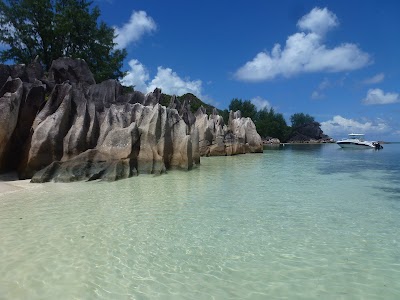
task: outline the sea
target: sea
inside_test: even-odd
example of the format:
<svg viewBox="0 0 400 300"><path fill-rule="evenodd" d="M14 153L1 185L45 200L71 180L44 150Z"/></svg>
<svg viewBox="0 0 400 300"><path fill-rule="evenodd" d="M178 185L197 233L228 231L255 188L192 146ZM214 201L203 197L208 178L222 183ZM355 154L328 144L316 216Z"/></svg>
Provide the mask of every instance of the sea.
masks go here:
<svg viewBox="0 0 400 300"><path fill-rule="evenodd" d="M283 145L265 148L263 153L226 157L201 158L201 166L190 171L171 171L160 176L144 175L115 182L94 182L27 184L25 188L0 195L0 299L303 299L400 299L400 143L383 144L384 150L342 150L335 144L309 145Z"/></svg>

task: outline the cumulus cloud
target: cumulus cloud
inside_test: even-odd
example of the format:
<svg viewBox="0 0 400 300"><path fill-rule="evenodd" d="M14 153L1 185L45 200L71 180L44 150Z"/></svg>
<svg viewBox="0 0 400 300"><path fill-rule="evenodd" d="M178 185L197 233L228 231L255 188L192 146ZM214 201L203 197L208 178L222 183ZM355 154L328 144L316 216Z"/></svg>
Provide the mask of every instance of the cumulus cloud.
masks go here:
<svg viewBox="0 0 400 300"><path fill-rule="evenodd" d="M298 21L297 26L302 30L314 32L321 36L325 35L328 30L339 25L339 22L335 14L331 12L326 8L321 9L319 8L314 8L311 12L304 16Z"/></svg>
<svg viewBox="0 0 400 300"><path fill-rule="evenodd" d="M267 109L271 108L271 105L269 101L259 96L256 97L252 99L251 98L251 103L255 105L257 109L257 110L261 110L265 108Z"/></svg>
<svg viewBox="0 0 400 300"><path fill-rule="evenodd" d="M358 69L368 65L371 61L370 55L360 50L355 44L349 43L345 43L333 48L329 48L323 43L326 32L339 24L335 15L327 9L314 8L311 12L300 19L297 25L303 32L298 32L288 37L283 48L280 44L275 44L270 53L265 51L259 53L251 60L238 69L235 74L236 79L246 81L261 81L274 79L279 76L290 77L300 73L323 72L335 72L348 71Z"/></svg>
<svg viewBox="0 0 400 300"><path fill-rule="evenodd" d="M385 94L383 90L376 88L378 89L369 89L367 93L367 96L361 101L366 105L382 105L387 104L396 103L400 102L400 98L398 93L386 93Z"/></svg>
<svg viewBox="0 0 400 300"><path fill-rule="evenodd" d="M379 83L383 81L385 77L384 73L379 73L372 77L368 78L362 81L364 82L361 83L368 84L375 84Z"/></svg>
<svg viewBox="0 0 400 300"><path fill-rule="evenodd" d="M338 115L329 120L321 123L321 128L326 135L332 136L341 137L345 136L350 133L367 133L370 135L387 133L391 131L390 126L387 125L386 122L381 119L378 119L374 121L370 121L362 122L352 119L347 119L339 115Z"/></svg>
<svg viewBox="0 0 400 300"><path fill-rule="evenodd" d="M172 71L172 69L159 66L157 69L157 73L155 77L151 81L148 86L147 91L153 91L157 87L161 88L164 93L171 94L181 95L187 93L191 93L196 95L199 97L201 94L202 80L196 80L192 81L188 78L182 79L176 72Z"/></svg>
<svg viewBox="0 0 400 300"><path fill-rule="evenodd" d="M153 79L151 79L147 68L136 59L132 59L129 63L130 69L125 77L121 81L124 86L135 86L135 89L144 93L150 92L157 88L161 88L164 93L169 94L182 95L186 93L191 93L204 100L208 98L202 95L202 80L190 80L190 78L182 78L170 68L165 68L160 65L157 69L157 73Z"/></svg>
<svg viewBox="0 0 400 300"><path fill-rule="evenodd" d="M117 35L113 42L117 43L116 48L120 49L125 47L132 43L134 43L140 40L144 34L149 33L155 31L157 27L155 21L144 11L133 11L131 15L130 20L121 27L114 27L116 35Z"/></svg>
<svg viewBox="0 0 400 300"><path fill-rule="evenodd" d="M147 86L146 82L150 79L149 73L145 66L135 59L133 59L129 61L130 70L131 71L127 72L126 76L122 78L121 83L126 86L134 86L135 90L142 91L147 91Z"/></svg>

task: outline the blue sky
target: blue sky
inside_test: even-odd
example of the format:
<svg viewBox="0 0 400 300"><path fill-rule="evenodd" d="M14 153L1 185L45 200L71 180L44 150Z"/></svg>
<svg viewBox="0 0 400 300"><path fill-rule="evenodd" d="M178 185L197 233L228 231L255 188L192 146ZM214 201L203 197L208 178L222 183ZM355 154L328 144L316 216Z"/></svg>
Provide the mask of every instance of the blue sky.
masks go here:
<svg viewBox="0 0 400 300"><path fill-rule="evenodd" d="M124 69L129 72L122 82L146 93L160 86L164 93L180 95L190 91L206 102L223 109L227 108L232 98L251 100L258 107L273 107L288 119L293 113L304 112L313 116L320 122L325 133L335 138L340 138L351 132L366 133L369 138L400 141L400 1L311 1L290 1L286 0L274 1L251 0L243 1L212 0L188 1L171 0L167 1L145 0L130 1L114 0L98 0L94 2L101 8L101 19L116 29L118 47L125 47L128 51Z"/></svg>

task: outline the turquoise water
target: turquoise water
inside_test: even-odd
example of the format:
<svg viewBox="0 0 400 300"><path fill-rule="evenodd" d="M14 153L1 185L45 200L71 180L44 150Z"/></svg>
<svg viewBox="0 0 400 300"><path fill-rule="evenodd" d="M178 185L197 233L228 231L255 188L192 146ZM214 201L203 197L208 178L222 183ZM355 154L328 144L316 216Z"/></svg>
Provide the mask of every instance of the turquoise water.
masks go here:
<svg viewBox="0 0 400 300"><path fill-rule="evenodd" d="M173 171L161 176L141 176L111 183L32 184L26 189L0 195L0 299L400 299L400 144L385 144L383 151L365 150L343 150L334 145L290 145L258 154L229 157L202 158L200 168L187 172Z"/></svg>

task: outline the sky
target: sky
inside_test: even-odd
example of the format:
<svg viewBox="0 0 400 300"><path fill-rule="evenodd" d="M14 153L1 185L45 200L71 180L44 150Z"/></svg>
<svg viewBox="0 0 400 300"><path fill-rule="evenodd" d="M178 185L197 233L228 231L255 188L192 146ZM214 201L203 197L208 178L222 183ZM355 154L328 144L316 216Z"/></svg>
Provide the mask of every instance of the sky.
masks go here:
<svg viewBox="0 0 400 300"><path fill-rule="evenodd" d="M135 89L146 93L160 87L164 93L180 95L191 92L205 102L225 110L232 99L251 100L259 109L273 107L275 111L283 114L289 124L291 114L302 112L313 116L326 134L336 139L342 138L349 133L364 133L370 139L400 142L400 1L394 0L357 0L347 1L281 0L277 1L251 0L205 0L199 1L163 0L95 0L101 11L100 19L113 26L118 35L115 39L116 48L126 48L128 52L123 69L128 74L121 81L126 85L134 85Z"/></svg>

